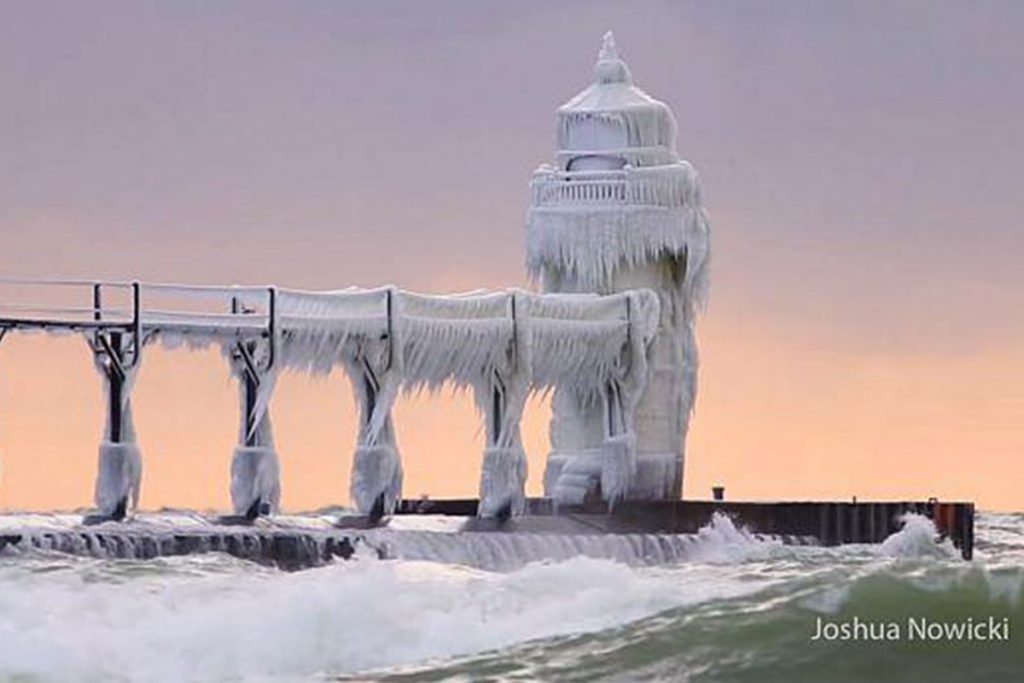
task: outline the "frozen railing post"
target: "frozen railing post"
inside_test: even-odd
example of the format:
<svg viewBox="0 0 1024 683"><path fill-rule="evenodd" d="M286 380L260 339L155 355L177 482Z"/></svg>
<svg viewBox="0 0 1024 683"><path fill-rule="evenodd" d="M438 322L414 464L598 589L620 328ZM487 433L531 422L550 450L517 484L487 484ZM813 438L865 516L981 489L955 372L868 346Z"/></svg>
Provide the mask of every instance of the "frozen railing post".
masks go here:
<svg viewBox="0 0 1024 683"><path fill-rule="evenodd" d="M128 328L97 326L90 341L96 366L104 381L107 404L106 428L99 449L98 471L94 492L94 499L100 515L115 520L124 519L129 509L137 507L141 480L141 454L137 443L132 414L130 394L140 362L142 349L141 296L139 283L131 283L132 302L132 318ZM103 303L103 283L93 283L93 320L97 323L105 322Z"/></svg>
<svg viewBox="0 0 1024 683"><path fill-rule="evenodd" d="M382 339L364 338L350 368L350 374L360 407L361 418L355 456L353 461L350 489L351 499L357 510L376 520L393 512L400 500L403 477L401 462L398 454L392 415L392 409L403 381L404 357L401 335L401 317L394 290L389 287L383 294L385 311L386 329Z"/></svg>
<svg viewBox="0 0 1024 683"><path fill-rule="evenodd" d="M527 461L522 442L520 425L531 383L528 329L529 318L524 308L525 298L513 291L508 298L508 312L511 328L505 369L494 369L485 385L490 401L484 401L487 439L481 474L479 516L503 519L523 512L525 507L525 485L527 474Z"/></svg>
<svg viewBox="0 0 1024 683"><path fill-rule="evenodd" d="M278 458L274 445L269 412L269 402L276 380L279 331L276 288L270 286L267 290L266 331L256 339L239 338L234 344L230 354L232 370L239 380L240 398L240 435L231 462L231 496L235 513L251 519L277 511L280 503L280 479ZM248 315L255 312L246 307L238 296L233 296L231 302L231 315Z"/></svg>

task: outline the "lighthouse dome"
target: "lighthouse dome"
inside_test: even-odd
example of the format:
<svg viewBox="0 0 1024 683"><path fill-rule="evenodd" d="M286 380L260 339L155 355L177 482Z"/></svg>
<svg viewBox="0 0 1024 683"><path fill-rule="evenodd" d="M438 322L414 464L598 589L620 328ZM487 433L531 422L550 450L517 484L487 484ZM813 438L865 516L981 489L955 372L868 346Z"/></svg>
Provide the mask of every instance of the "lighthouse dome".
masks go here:
<svg viewBox="0 0 1024 683"><path fill-rule="evenodd" d="M594 73L594 82L558 109L558 134L559 160L563 170L611 170L627 166L645 166L669 163L677 160L675 149L676 122L668 106L652 97L633 84L631 72L619 55L612 33L608 31L604 38Z"/></svg>

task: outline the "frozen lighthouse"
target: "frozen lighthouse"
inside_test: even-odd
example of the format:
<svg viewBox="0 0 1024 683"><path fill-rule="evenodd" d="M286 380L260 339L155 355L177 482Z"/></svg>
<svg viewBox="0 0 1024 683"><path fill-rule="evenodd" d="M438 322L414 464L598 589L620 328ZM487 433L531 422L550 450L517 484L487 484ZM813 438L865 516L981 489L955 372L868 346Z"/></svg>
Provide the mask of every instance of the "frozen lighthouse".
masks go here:
<svg viewBox="0 0 1024 683"><path fill-rule="evenodd" d="M316 566L356 552L383 559L430 560L503 570L536 561L586 555L634 564L673 563L690 559L701 528L734 534L734 526L788 544L880 543L900 532L909 512L934 535L952 540L967 560L973 555L975 506L969 502L910 501L772 503L681 499L688 427L696 396L697 354L693 323L707 291L709 228L693 167L676 154L676 121L668 107L639 90L608 33L599 54L593 83L557 110L556 158L533 173L527 225L527 266L540 291L520 289L425 295L393 285L307 290L272 285L204 285L131 281L0 278L0 339L23 330L74 334L89 344L106 393L106 417L94 482L95 511L75 526L61 515L54 525L38 526L41 515L13 525L0 518L0 554L7 545L127 560L216 551L289 569ZM137 443L132 395L143 359L157 343L172 350L218 347L239 387L238 438L228 469L233 514L207 519L198 514L136 514L143 482L143 454ZM282 515L282 473L301 464L274 445L270 412L281 373L348 379L359 410L335 417L355 425L348 508L337 515ZM416 425L403 425L395 404L404 393L437 392L445 388L467 391L476 405L482 446L475 455L477 496L444 499L404 497L402 440ZM530 395L552 396L551 448L543 474L545 497L527 496L528 458L522 423ZM451 467L439 444L419 454L432 466ZM0 506L9 487L0 487Z"/></svg>
<svg viewBox="0 0 1024 683"><path fill-rule="evenodd" d="M693 167L676 152L676 120L668 107L636 87L609 31L604 40L595 69L594 82L558 109L556 163L543 165L533 174L528 220L528 268L546 292L610 294L640 287L656 291L661 305L657 333L647 351L645 385L635 392L637 404L624 412L614 408L624 397L611 386L598 400L567 385L554 391L550 451L544 479L545 494L565 503L577 503L590 496L613 497L601 489L602 475L617 462L629 464L627 499L679 498L681 494L686 435L696 393L697 351L694 333L694 314L706 296L709 243L709 228ZM618 414L631 415L633 424L616 424Z"/></svg>
<svg viewBox="0 0 1024 683"><path fill-rule="evenodd" d="M275 286L217 286L89 280L0 280L0 285L21 293L22 302L0 296L0 339L12 329L78 332L90 343L110 398L94 493L99 520L120 520L131 515L140 498L142 462L133 427L131 391L147 345L220 346L239 384L241 425L230 468L230 491L235 516L250 520L277 512L281 499L281 470L289 458L274 446L269 412L278 375L286 371L328 375L340 368L351 382L360 410L350 484L352 506L372 524L409 508L402 496L403 470L394 405L401 393L449 386L472 391L486 438L479 460L479 498L471 514L503 521L553 507L526 497L527 462L520 424L530 394L552 393L551 450L544 475L546 496L562 506L591 502L611 510L622 500L665 500L681 496L685 437L696 390L695 312L706 288L708 229L693 169L675 151L676 123L668 107L637 88L609 33L600 52L593 83L558 110L556 164L543 166L534 174L528 221L528 267L545 292L518 290L441 295L418 294L393 286L310 291ZM46 303L59 294L69 305Z"/></svg>

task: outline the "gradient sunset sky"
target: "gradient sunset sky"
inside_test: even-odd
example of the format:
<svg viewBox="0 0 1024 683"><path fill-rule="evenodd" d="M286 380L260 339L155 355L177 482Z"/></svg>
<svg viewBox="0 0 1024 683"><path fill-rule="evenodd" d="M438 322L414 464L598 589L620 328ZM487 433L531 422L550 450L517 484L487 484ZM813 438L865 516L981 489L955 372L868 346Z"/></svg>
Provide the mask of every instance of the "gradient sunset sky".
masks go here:
<svg viewBox="0 0 1024 683"><path fill-rule="evenodd" d="M244 2L0 2L0 276L86 277L320 288L386 284L432 292L524 285L524 221L529 173L553 154L555 108L589 83L602 33L611 28L639 86L671 105L679 122L679 152L699 170L714 231L711 308L700 322L701 387L688 448L684 494L702 499L719 483L731 499L968 498L989 509L1024 509L1024 2L1007 1L563 2ZM89 505L102 418L101 387L83 339L13 334L0 345L0 508L70 508ZM228 469L237 427L237 395L219 353L148 348L134 397L145 470L141 506L228 507ZM346 502L356 418L348 381L337 373L329 378L283 377L271 406L283 469L283 505L293 510ZM396 410L408 495L473 495L477 488L482 435L468 396L406 398ZM546 450L546 405L533 401L524 424L531 466L529 490L538 494Z"/></svg>

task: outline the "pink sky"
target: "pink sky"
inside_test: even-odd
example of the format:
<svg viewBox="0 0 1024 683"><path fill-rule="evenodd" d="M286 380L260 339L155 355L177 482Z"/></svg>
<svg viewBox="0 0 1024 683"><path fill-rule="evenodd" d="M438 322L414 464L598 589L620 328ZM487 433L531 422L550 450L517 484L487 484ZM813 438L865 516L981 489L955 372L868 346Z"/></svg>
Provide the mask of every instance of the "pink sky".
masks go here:
<svg viewBox="0 0 1024 683"><path fill-rule="evenodd" d="M1012 2L808 2L351 3L216 3L19 3L0 8L0 269L4 276L73 276L201 283L269 283L310 288L384 284L436 292L525 284L523 237L529 172L552 155L554 108L587 84L602 32L611 27L639 85L672 106L680 123L679 151L699 169L715 235L711 306L698 331L704 364L686 471L685 495L704 498L713 483L725 484L730 498L967 497L988 508L1024 510L1024 277L1018 262L1024 249L1019 163L1024 154L1023 4ZM0 346L0 507L41 508L88 505L102 418L100 388L82 339L11 335ZM227 472L238 411L225 364L216 354L154 350L146 355L135 407L145 462L143 506L227 506ZM284 505L292 509L346 502L355 418L347 380L286 377L272 408L284 470ZM408 494L472 495L477 487L481 439L469 399L440 396L404 401L397 416ZM538 492L546 444L545 407L537 404L526 418L532 492Z"/></svg>

